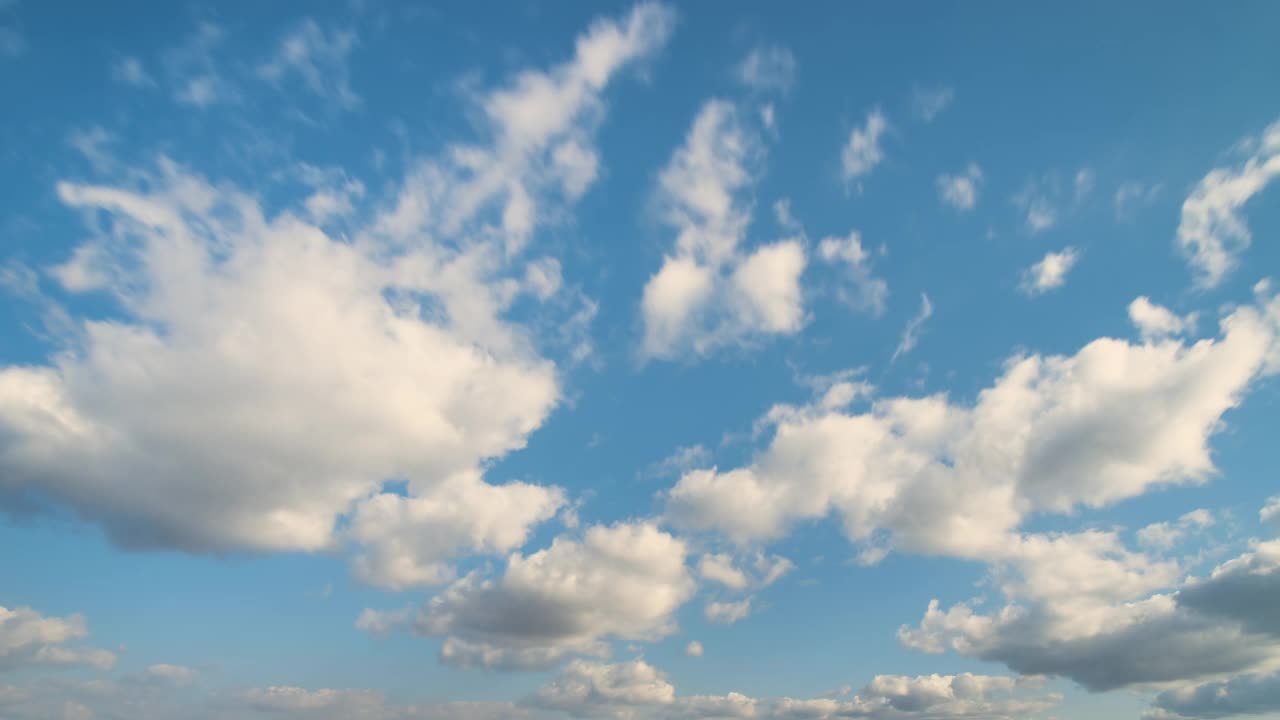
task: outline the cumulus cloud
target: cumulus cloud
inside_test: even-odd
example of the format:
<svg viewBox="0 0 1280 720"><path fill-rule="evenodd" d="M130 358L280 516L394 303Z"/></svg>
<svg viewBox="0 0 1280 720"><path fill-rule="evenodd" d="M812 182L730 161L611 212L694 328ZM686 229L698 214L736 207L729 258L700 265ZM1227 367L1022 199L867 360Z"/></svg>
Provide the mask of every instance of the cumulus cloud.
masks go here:
<svg viewBox="0 0 1280 720"><path fill-rule="evenodd" d="M79 646L74 643L88 636L87 624L81 615L73 615L61 617L46 616L28 607L6 608L0 605L0 671L9 671L42 666L66 667L83 666L109 670L115 663L115 655L109 651Z"/></svg>
<svg viewBox="0 0 1280 720"><path fill-rule="evenodd" d="M525 253L532 234L577 200L595 178L594 133L604 115L603 89L618 72L654 52L665 40L671 12L657 5L640 5L620 20L601 20L578 38L572 59L546 71L526 70L508 84L478 98L477 142L448 144L439 156L417 159L389 197L368 197L368 221L333 236L315 225L322 213L312 205L267 213L257 195L199 175L163 157L154 169L132 169L117 184L58 183L58 198L91 218L95 233L51 273L66 292L108 298L116 311L106 317L72 317L68 334L46 363L0 367L0 489L51 499L102 525L118 544L192 550L318 550L356 544L356 571L367 580L392 588L448 581L447 557L454 552L504 553L522 544L530 526L551 516L564 501L560 490L521 483L488 485L478 471L488 461L520 447L561 399L556 371L526 329L506 317L517 298L549 299L557 293L550 260ZM207 50L221 34L214 26L203 26L195 49L175 60L174 73L207 68ZM312 186L305 168L286 174Z"/></svg>
<svg viewBox="0 0 1280 720"><path fill-rule="evenodd" d="M986 615L963 603L944 611L933 601L918 627L899 630L904 644L931 653L948 648L983 660L1001 662L1020 674L1065 676L1096 692L1124 687L1197 681L1273 667L1280 659L1280 616L1273 603L1280 576L1280 542L1263 543L1216 568L1209 576L1180 583L1176 563L1153 563L1144 556L1126 551L1112 541L1082 543L1082 536L1064 536L1054 541L1089 550L1067 563L1044 565L1025 563L1018 569L1020 580L1001 586L1010 603Z"/></svg>
<svg viewBox="0 0 1280 720"><path fill-rule="evenodd" d="M686 547L684 542L646 522L589 527L580 540L560 536L549 547L526 556L512 554L501 576L487 578L477 571L459 580L424 606L415 625L422 634L446 636L441 660L454 665L512 669L546 668L569 654L606 654L605 638L641 640L667 636L676 630L672 613L690 597L695 586L686 566Z"/></svg>
<svg viewBox="0 0 1280 720"><path fill-rule="evenodd" d="M614 664L605 664L576 660L571 662L554 678L526 702L535 707L563 711L576 718L607 717L624 717L623 709L641 706L665 705L674 702L675 688L667 680L665 674L642 660L637 660Z"/></svg>
<svg viewBox="0 0 1280 720"><path fill-rule="evenodd" d="M1066 276L1079 260L1079 252L1073 248L1068 247L1058 252L1049 252L1041 259L1024 272L1019 287L1021 291L1030 296L1036 296L1065 285Z"/></svg>
<svg viewBox="0 0 1280 720"><path fill-rule="evenodd" d="M692 641L687 644L684 652L686 656L693 657L701 657L704 653L704 647L699 641Z"/></svg>
<svg viewBox="0 0 1280 720"><path fill-rule="evenodd" d="M885 115L877 108L868 113L864 126L853 128L843 148L841 156L843 178L847 184L852 183L860 192L861 186L861 179L867 175L883 160L882 137L889 127Z"/></svg>
<svg viewBox="0 0 1280 720"><path fill-rule="evenodd" d="M1259 512L1259 518L1261 522L1280 525L1280 496L1275 496L1268 499L1265 505Z"/></svg>
<svg viewBox="0 0 1280 720"><path fill-rule="evenodd" d="M739 65L737 69L737 75L740 82L756 90L787 92L793 83L796 69L796 62L794 56L789 49L778 46L760 46L753 49Z"/></svg>
<svg viewBox="0 0 1280 720"><path fill-rule="evenodd" d="M314 20L307 18L283 37L274 56L258 68L258 73L267 80L279 84L291 75L296 75L309 91L323 99L330 100L347 109L357 107L362 100L351 88L348 55L357 42L356 34L350 30L336 30L325 32Z"/></svg>
<svg viewBox="0 0 1280 720"><path fill-rule="evenodd" d="M1003 373L970 404L958 404L943 396L878 398L860 413L846 407L863 396L852 392L805 406L777 405L762 418L759 427L773 436L749 464L734 469L697 469L684 474L665 497L667 520L686 530L718 532L741 544L781 537L794 522L837 515L849 540L866 544L888 533L893 545L916 551L980 558L1009 552L1010 534L1028 512L1068 512L1079 506L1100 507L1141 494L1158 485L1205 482L1215 471L1208 440L1223 427L1222 419L1261 378L1277 373L1277 336L1280 331L1280 300L1266 297L1259 305L1238 307L1220 320L1221 336L1189 344L1172 338L1135 344L1110 337L1092 341L1071 356L1022 355L1008 359Z"/></svg>
<svg viewBox="0 0 1280 720"><path fill-rule="evenodd" d="M761 151L759 135L751 131L735 106L719 99L704 104L682 147L677 150L659 177L658 201L664 221L678 231L674 250L645 285L642 301L644 328L643 352L646 356L668 359L688 354L703 355L720 346L799 331L805 322L800 279L808 260L801 237L789 238L749 250L741 249L751 217L750 205L741 195L753 181L750 168Z"/></svg>
<svg viewBox="0 0 1280 720"><path fill-rule="evenodd" d="M818 254L823 262L836 265L842 269L846 279L838 287L837 294L841 300L852 307L879 316L884 312L889 291L887 282L873 273L871 267L871 253L863 248L861 233L852 230L847 236L828 236L819 243Z"/></svg>
<svg viewBox="0 0 1280 720"><path fill-rule="evenodd" d="M853 697L797 699L785 697L756 699L736 692L719 695L680 696L663 672L640 659L616 664L575 661L532 696L523 701L524 706L562 711L573 717L720 719L730 718L811 719L841 718L958 720L962 718L1000 720L1031 715L1050 709L1060 699L1056 696L1034 696L1027 693L1037 687L1035 682L1006 677L968 674L916 676L878 675Z"/></svg>
<svg viewBox="0 0 1280 720"><path fill-rule="evenodd" d="M976 163L970 163L963 173L955 175L940 175L937 179L938 190L942 202L962 212L970 210L977 204L979 187L982 180L982 170Z"/></svg>
<svg viewBox="0 0 1280 720"><path fill-rule="evenodd" d="M181 44L166 53L163 65L167 69L173 98L179 104L204 109L218 103L232 102L239 99L239 90L224 77L214 58L214 52L223 42L225 33L221 26L207 21L201 23L195 31Z"/></svg>
<svg viewBox="0 0 1280 720"><path fill-rule="evenodd" d="M1204 509L1199 509L1185 514L1174 522L1162 522L1146 525L1135 534L1140 545L1151 550L1166 551L1180 543L1188 533L1204 529L1213 525L1215 520L1211 512Z"/></svg>
<svg viewBox="0 0 1280 720"><path fill-rule="evenodd" d="M1195 278L1196 286L1203 289L1216 287L1238 263L1238 258L1251 245L1252 235L1241 213L1245 204L1264 189L1280 172L1280 121L1265 129L1259 137L1247 139L1242 145L1250 150L1243 162L1232 166L1215 168L1203 177L1183 203L1177 235L1177 243Z"/></svg>

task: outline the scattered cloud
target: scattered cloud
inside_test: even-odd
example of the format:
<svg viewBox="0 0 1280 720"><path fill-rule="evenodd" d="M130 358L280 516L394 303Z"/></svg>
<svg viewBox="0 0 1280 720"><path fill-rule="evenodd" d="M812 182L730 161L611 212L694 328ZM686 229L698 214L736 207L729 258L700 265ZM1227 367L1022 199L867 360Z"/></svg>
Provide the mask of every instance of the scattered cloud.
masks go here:
<svg viewBox="0 0 1280 720"><path fill-rule="evenodd" d="M823 239L818 246L818 255L824 263L840 266L845 270L846 281L838 287L837 294L841 301L858 310L866 311L875 316L883 314L887 301L889 289L886 281L874 275L871 269L871 253L863 248L861 233L852 231L844 237L830 236Z"/></svg>
<svg viewBox="0 0 1280 720"><path fill-rule="evenodd" d="M962 212L970 210L977 204L979 186L982 180L982 170L976 163L970 163L962 174L954 175L940 175L937 179L940 197L943 202Z"/></svg>
<svg viewBox="0 0 1280 720"><path fill-rule="evenodd" d="M1079 252L1073 248L1067 247L1060 251L1047 253L1042 259L1034 264L1024 273L1019 287L1021 291L1030 296L1036 296L1060 287L1065 283L1066 276L1079 260Z"/></svg>
<svg viewBox="0 0 1280 720"><path fill-rule="evenodd" d="M701 657L704 653L704 647L699 641L690 641L685 648L684 654L689 657Z"/></svg>
<svg viewBox="0 0 1280 720"><path fill-rule="evenodd" d="M348 30L336 30L327 33L313 20L308 18L284 36L274 57L258 68L258 73L270 82L281 84L289 75L296 75L310 92L324 99L333 101L345 109L352 109L359 106L361 99L351 88L348 56L358 41L355 32Z"/></svg>
<svg viewBox="0 0 1280 720"><path fill-rule="evenodd" d="M843 148L841 157L843 177L847 185L852 184L860 193L862 178L869 174L883 159L882 138L889 126L885 115L877 108L869 112L864 126L853 128Z"/></svg>
<svg viewBox="0 0 1280 720"><path fill-rule="evenodd" d="M8 608L0 606L0 672L37 667L65 667L84 666L108 670L115 664L115 655L110 651L79 646L74 643L87 637L88 631L84 618L78 614L62 617L46 616L28 607Z"/></svg>
<svg viewBox="0 0 1280 720"><path fill-rule="evenodd" d="M687 531L714 531L742 544L782 537L793 523L836 515L848 540L864 545L971 558L1004 557L1019 545L1011 535L1029 512L1067 513L1081 506L1102 507L1167 484L1204 482L1215 471L1208 440L1223 428L1223 417L1259 379L1280 372L1280 299L1262 298L1256 306L1240 306L1220 320L1221 336L1190 343L1172 338L1137 344L1101 337L1068 356L1017 355L1007 361L1002 374L969 405L953 403L944 396L876 398L865 413L845 409L858 395L851 393L805 406L776 405L759 422L759 432L773 431L771 441L743 467L688 471L665 496L666 520Z"/></svg>
<svg viewBox="0 0 1280 720"><path fill-rule="evenodd" d="M1179 336L1194 331L1199 314L1193 312L1184 316L1177 315L1168 309L1152 302L1145 296L1140 296L1130 303L1128 310L1130 320L1139 331L1142 337L1147 340L1158 340L1166 337Z"/></svg>
<svg viewBox="0 0 1280 720"><path fill-rule="evenodd" d="M526 483L488 484L481 473L487 462L521 447L562 398L555 365L507 312L516 300L543 303L548 321L559 311L553 264L525 252L533 232L563 214L596 178L594 134L604 115L603 93L611 78L661 47L671 22L670 10L642 4L621 19L600 21L578 38L572 58L545 71L527 70L505 85L475 97L477 142L446 144L438 156L406 159L407 175L371 196L349 177L301 165L280 174L307 189L302 205L268 211L258 194L199 175L162 155L152 168L127 168L112 182L61 181L55 188L63 204L84 211L91 233L50 276L68 294L109 299L120 311L109 320L73 315L46 363L0 366L0 499L30 491L72 508L120 545L214 552L241 550L326 551L350 547L358 576L391 589L450 581L452 553L507 553L523 543L531 526L551 517L565 500L559 489ZM191 40L165 58L175 93L198 106L225 97L211 55L223 32L207 22ZM358 200L366 205L338 234L316 226L343 216ZM342 199L322 203L322 191ZM202 81L216 93L195 92Z"/></svg>
<svg viewBox="0 0 1280 720"><path fill-rule="evenodd" d="M774 91L785 93L789 91L794 81L796 69L796 61L790 49L778 46L758 46L752 50L737 68L737 75L740 82L756 90L763 91Z"/></svg>
<svg viewBox="0 0 1280 720"><path fill-rule="evenodd" d="M719 99L705 103L686 139L659 176L658 200L664 221L678 231L673 253L665 256L661 267L645 286L641 303L644 324L643 355L652 358L670 359L690 355L704 355L719 347L799 331L805 323L800 277L807 264L803 239L792 237L746 251L741 248L751 217L750 207L742 194L753 181L750 169L761 152L759 135L751 131L735 106Z"/></svg>
<svg viewBox="0 0 1280 720"><path fill-rule="evenodd" d="M1215 288L1238 263L1239 256L1251 245L1252 235L1241 214L1243 206L1280 174L1280 121L1265 129L1258 138L1249 138L1241 146L1250 150L1242 163L1215 168L1203 177L1183 203L1177 234L1177 244L1191 269L1196 287L1203 289Z"/></svg>

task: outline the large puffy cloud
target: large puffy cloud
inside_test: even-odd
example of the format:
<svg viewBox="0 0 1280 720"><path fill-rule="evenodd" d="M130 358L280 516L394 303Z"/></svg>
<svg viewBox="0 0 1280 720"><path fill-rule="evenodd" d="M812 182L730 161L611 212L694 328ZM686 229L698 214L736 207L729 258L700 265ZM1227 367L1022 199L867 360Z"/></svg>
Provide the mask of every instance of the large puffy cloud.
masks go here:
<svg viewBox="0 0 1280 720"><path fill-rule="evenodd" d="M574 58L547 71L524 71L509 85L474 99L481 108L478 143L448 145L439 156L418 161L389 203L371 196L367 222L336 238L302 217L329 218L333 212L266 211L256 196L161 159L156 171L136 171L118 185L58 184L59 199L91 217L96 233L51 274L68 293L108 298L106 314L76 316L46 365L0 367L0 490L54 498L101 524L121 544L195 549L317 550L338 544L337 520L353 512L350 539L367 545L356 567L366 579L395 588L448 580L447 556L458 551L507 552L522 543L529 526L550 516L563 500L558 490L522 484L488 486L476 472L486 461L521 447L560 399L557 372L524 330L505 318L520 297L547 298L560 286L554 259L526 257L534 228L561 214L595 179L599 162L591 142L604 110L601 92L620 69L652 54L666 37L672 14L661 6L644 4L617 21L601 20L578 38ZM403 491L381 492L387 481L402 483ZM347 180L335 192L353 200Z"/></svg>
<svg viewBox="0 0 1280 720"><path fill-rule="evenodd" d="M1175 683L1210 679L1272 668L1280 661L1280 628L1274 608L1280 564L1280 541L1271 541L1221 565L1208 576L1178 585L1176 574L1155 569L1141 556L1114 550L1110 557L1100 552L1073 565L1083 572L1072 572L1069 565L1045 557L1021 567L1022 582L1002 587L1011 603L986 615L966 603L942 611L935 600L917 628L904 627L899 634L906 645L931 653L949 649L981 659L1000 662L1020 673L1066 676L1093 690L1107 690L1126 686ZM1105 565L1121 563L1108 574ZM1090 584L1079 586L1087 574Z"/></svg>
<svg viewBox="0 0 1280 720"><path fill-rule="evenodd" d="M803 298L799 282L807 261L803 239L789 238L748 250L741 249L751 218L751 207L743 195L753 180L752 169L762 151L758 134L732 103L714 99L703 106L682 147L677 150L660 176L658 198L664 220L678 231L674 250L645 286L642 301L644 328L643 351L648 357L671 358L687 353L704 354L720 346L772 335L795 333L804 325Z"/></svg>
<svg viewBox="0 0 1280 720"><path fill-rule="evenodd" d="M88 634L85 620L80 614L61 617L45 616L30 608L21 607L11 609L0 606L0 671L40 666L86 666L109 669L115 662L115 655L106 650L78 646L74 643L85 638Z"/></svg>
<svg viewBox="0 0 1280 720"><path fill-rule="evenodd" d="M415 625L420 633L445 636L441 659L449 664L509 669L545 668L570 653L607 654L606 639L655 639L675 630L673 612L692 595L694 584L686 566L686 543L648 523L639 522L587 528L581 540L559 537L547 548L526 555L512 554L501 576L486 579L478 571L459 580L424 606Z"/></svg>
<svg viewBox="0 0 1280 720"><path fill-rule="evenodd" d="M1110 338L1096 339L1071 356L1026 355L1010 359L1003 374L969 406L941 397L878 399L861 413L838 404L859 394L851 391L804 407L776 406L761 423L774 429L771 442L749 465L725 471L716 468L688 471L666 495L666 518L689 530L716 530L741 543L781 537L795 521L838 515L850 540L877 543L886 540L910 550L983 559L1008 555L1010 535L1029 512L1068 512L1080 506L1099 507L1141 494L1157 485L1205 481L1214 471L1208 441L1222 426L1223 414L1237 405L1258 378L1276 373L1280 300L1262 297L1258 305L1238 307L1221 319L1221 337L1189 343L1171 339L1136 343Z"/></svg>
<svg viewBox="0 0 1280 720"><path fill-rule="evenodd" d="M1236 166L1215 168L1200 181L1183 203L1180 222L1177 232L1177 243L1195 276L1196 286L1208 289L1219 284L1238 263L1239 255L1249 247L1252 236L1241 214L1242 207L1280 174L1280 121L1265 129L1258 138L1249 138L1241 146L1250 149L1247 158Z"/></svg>

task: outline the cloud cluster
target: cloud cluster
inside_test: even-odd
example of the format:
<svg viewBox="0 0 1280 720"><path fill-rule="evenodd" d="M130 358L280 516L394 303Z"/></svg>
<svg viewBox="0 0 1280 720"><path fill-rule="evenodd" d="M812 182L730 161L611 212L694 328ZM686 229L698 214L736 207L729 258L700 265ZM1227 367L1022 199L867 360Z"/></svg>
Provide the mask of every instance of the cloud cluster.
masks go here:
<svg viewBox="0 0 1280 720"><path fill-rule="evenodd" d="M569 654L607 655L606 639L647 640L670 635L675 629L673 614L693 593L694 582L686 565L687 548L683 541L647 522L588 527L580 540L560 536L549 547L527 555L511 554L501 575L488 578L478 571L460 579L429 602L421 611L415 626L420 633L445 637L440 659L455 666L508 669L548 668Z"/></svg>
<svg viewBox="0 0 1280 720"><path fill-rule="evenodd" d="M1008 677L966 674L915 676L878 675L853 697L828 697L807 699L779 698L758 699L735 692L722 695L680 696L664 673L641 659L614 664L575 661L523 704L532 707L558 710L576 718L669 718L678 720L748 718L764 720L851 718L910 720L916 718L938 720L958 720L962 718L1001 720L1042 712L1054 706L1059 698L1052 696L1029 697L1025 691L1035 687L1036 683Z"/></svg>
<svg viewBox="0 0 1280 720"><path fill-rule="evenodd" d="M1030 512L1068 512L1079 506L1099 507L1142 494L1154 486L1203 481L1214 472L1208 444L1226 412L1237 405L1256 380L1279 371L1280 300L1263 297L1258 305L1238 307L1220 320L1221 337L1189 343L1169 338L1138 343L1109 338L1096 339L1071 356L1016 355L1006 363L1004 373L971 404L957 404L944 396L880 398L858 413L843 406L861 394L847 391L807 406L776 405L761 422L773 431L772 439L750 464L730 470L700 469L685 473L666 495L666 518L676 526L692 531L713 530L741 543L779 538L797 521L837 515L849 540L864 543L885 542L913 551L982 558L1008 553L1010 534Z"/></svg>
<svg viewBox="0 0 1280 720"><path fill-rule="evenodd" d="M747 250L742 247L751 218L751 206L743 194L753 181L753 168L761 151L760 138L735 105L719 99L704 104L685 140L660 175L658 198L665 222L678 231L674 248L645 286L641 303L644 326L643 352L646 356L665 359L705 354L721 346L800 330L805 320L800 278L808 262L802 238L793 237Z"/></svg>
<svg viewBox="0 0 1280 720"><path fill-rule="evenodd" d="M524 328L505 317L515 301L544 302L559 290L558 262L526 254L533 232L586 192L599 170L592 137L603 116L602 90L621 69L650 55L665 39L671 20L668 9L646 3L618 21L600 20L578 39L573 59L545 71L525 70L509 84L475 99L483 111L478 144L452 143L437 157L419 159L391 198L368 197L367 220L342 237L319 228L313 206L268 213L258 197L227 183L213 182L161 157L155 170L134 170L118 184L58 183L61 202L83 210L93 234L50 274L68 295L95 297L111 310L105 315L69 315L68 331L46 364L0 367L0 489L54 500L103 525L117 543L194 550L320 550L351 542L362 546L355 568L369 582L395 588L448 581L448 558L458 552L503 553L522 545L530 526L549 518L564 501L561 491L522 483L490 486L478 472L486 461L521 447L560 400L558 373ZM314 199L329 176L300 169ZM351 182L339 172L330 194L352 199ZM200 49L215 44L220 33L211 25L201 30ZM297 67L314 43L283 51ZM187 59L203 66L207 58L193 51ZM339 531L339 519L350 516L349 532Z"/></svg>
<svg viewBox="0 0 1280 720"><path fill-rule="evenodd" d="M934 653L946 648L984 660L1001 662L1020 674L1065 676L1092 690L1103 691L1129 686L1188 682L1271 668L1280 662L1280 616L1273 601L1280 586L1280 540L1256 545L1252 550L1217 567L1209 576L1178 583L1177 565L1153 566L1143 557L1112 546L1108 554L1081 555L1075 563L1053 566L1023 565L1020 584L1003 588L1011 603L984 615L967 603L943 611L934 600L918 627L901 629L900 637L907 646ZM1059 573L1056 584L1045 581L1055 568L1080 568L1080 572Z"/></svg>
<svg viewBox="0 0 1280 720"><path fill-rule="evenodd" d="M115 664L115 655L110 651L79 646L74 643L89 635L84 618L79 615L60 617L45 616L30 608L21 607L11 609L0 606L0 672L40 666L71 667L80 665L108 670Z"/></svg>

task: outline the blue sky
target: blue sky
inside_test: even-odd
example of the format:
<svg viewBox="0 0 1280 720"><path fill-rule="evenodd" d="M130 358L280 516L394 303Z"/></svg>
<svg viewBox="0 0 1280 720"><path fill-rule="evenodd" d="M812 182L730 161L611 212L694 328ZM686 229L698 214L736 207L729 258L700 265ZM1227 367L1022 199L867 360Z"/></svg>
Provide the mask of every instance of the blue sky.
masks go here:
<svg viewBox="0 0 1280 720"><path fill-rule="evenodd" d="M801 6L523 3L472 7L366 3L68 4L8 0L0 15L0 651L0 718L983 718L1280 718L1280 497L1274 429L1280 421L1280 190L1280 50L1272 37L1280 12L1273 4L812 4Z"/></svg>

